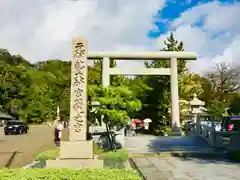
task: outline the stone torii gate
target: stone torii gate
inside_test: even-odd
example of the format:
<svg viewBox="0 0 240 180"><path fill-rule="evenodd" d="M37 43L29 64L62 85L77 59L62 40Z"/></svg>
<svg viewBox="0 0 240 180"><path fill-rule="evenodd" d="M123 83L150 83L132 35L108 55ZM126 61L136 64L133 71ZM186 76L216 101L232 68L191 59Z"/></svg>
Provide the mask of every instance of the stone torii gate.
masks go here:
<svg viewBox="0 0 240 180"><path fill-rule="evenodd" d="M70 111L69 129L65 129L60 145L60 160L46 160L46 167L63 168L92 168L103 167L103 161L94 158L93 149L93 141L87 139L87 72L88 68L87 59L103 59L103 75L102 79L104 87L110 86L110 75L117 75L121 74L126 75L171 75L171 89L172 111L172 128L174 132L179 132L180 125L179 110L178 80L177 63L177 59L190 60L195 60L197 56L197 53L185 52L104 52L88 52L88 48L87 41L83 38L73 38L72 44L73 58L71 65L71 88ZM170 60L170 68L149 69L145 68L128 70L120 68L110 68L110 59L139 60L145 59L156 60Z"/></svg>
<svg viewBox="0 0 240 180"><path fill-rule="evenodd" d="M173 134L180 134L180 121L179 100L178 79L177 60L197 60L197 54L193 52L173 52L165 51L143 52L114 52L101 51L97 52L88 52L87 59L103 59L102 82L103 86L106 87L110 85L110 75L171 75L171 102L172 106L171 110L172 118L171 125L172 123L172 130ZM110 68L110 59L117 60L170 60L170 68L131 68L128 69L124 68Z"/></svg>

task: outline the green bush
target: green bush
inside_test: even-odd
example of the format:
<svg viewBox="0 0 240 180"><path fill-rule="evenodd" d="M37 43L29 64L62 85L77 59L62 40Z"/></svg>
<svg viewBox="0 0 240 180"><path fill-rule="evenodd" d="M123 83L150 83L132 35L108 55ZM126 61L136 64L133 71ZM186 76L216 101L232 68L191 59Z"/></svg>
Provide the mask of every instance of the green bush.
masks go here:
<svg viewBox="0 0 240 180"><path fill-rule="evenodd" d="M45 168L47 169L1 169L0 172L0 179L3 180L17 180L15 179L24 180L56 180L64 180L62 179L71 180L124 180L141 180L141 176L140 178L135 171L127 169L78 169L80 170L74 169L49 169Z"/></svg>
<svg viewBox="0 0 240 180"><path fill-rule="evenodd" d="M159 136L163 136L172 134L171 133L171 128L167 126L158 125L158 126L155 130L154 128L153 134Z"/></svg>
<svg viewBox="0 0 240 180"><path fill-rule="evenodd" d="M105 152L100 154L99 157L99 158L107 161L120 162L126 162L124 161L128 160L129 156L128 155L128 151L124 149L119 149L121 150L113 151Z"/></svg>
<svg viewBox="0 0 240 180"><path fill-rule="evenodd" d="M58 156L59 158L59 148L54 148L56 149L52 149L45 151L44 151L38 154L35 159L37 161L42 161L51 160L55 160Z"/></svg>
<svg viewBox="0 0 240 180"><path fill-rule="evenodd" d="M103 150L100 146L100 144L96 143L94 143L93 150L94 154L100 154L104 152L104 148Z"/></svg>

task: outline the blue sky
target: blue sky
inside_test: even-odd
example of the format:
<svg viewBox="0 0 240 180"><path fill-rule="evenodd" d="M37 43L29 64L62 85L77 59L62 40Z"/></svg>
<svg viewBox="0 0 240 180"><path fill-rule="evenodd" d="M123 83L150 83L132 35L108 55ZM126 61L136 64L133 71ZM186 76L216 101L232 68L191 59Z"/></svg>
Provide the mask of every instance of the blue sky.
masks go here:
<svg viewBox="0 0 240 180"><path fill-rule="evenodd" d="M189 63L192 70L196 72L202 72L213 68L217 63L226 62L232 65L240 65L240 53L238 49L240 48L240 23L238 19L240 11L240 0L194 0L176 1L168 0L161 9L158 10L153 19L153 26L147 33L147 37L153 41L155 40L159 42L157 46L164 46L163 42L169 33L173 32L177 39L183 41L184 45L186 51L195 51L200 55L196 63Z"/></svg>
<svg viewBox="0 0 240 180"><path fill-rule="evenodd" d="M215 1L216 0L181 0L181 3L180 0L168 0L166 3L164 8L159 10L155 16L154 17L154 24L156 28L149 31L148 36L150 38L156 38L160 36L162 34L167 33L169 29L169 25L172 21L181 16L181 12L182 13L188 9L190 9L201 4L207 3ZM240 0L217 0L222 4L232 4L240 1ZM204 17L202 17L193 25L200 27L201 27L204 20ZM215 35L214 38L216 38Z"/></svg>

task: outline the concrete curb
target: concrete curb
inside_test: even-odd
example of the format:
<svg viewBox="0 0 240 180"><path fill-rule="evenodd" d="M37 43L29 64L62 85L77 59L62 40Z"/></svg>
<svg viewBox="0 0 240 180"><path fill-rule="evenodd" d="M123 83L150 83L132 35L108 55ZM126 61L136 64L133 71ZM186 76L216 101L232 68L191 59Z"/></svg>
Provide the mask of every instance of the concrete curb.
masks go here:
<svg viewBox="0 0 240 180"><path fill-rule="evenodd" d="M123 163L124 167L124 168L128 169L132 169L131 165L129 161L129 159Z"/></svg>
<svg viewBox="0 0 240 180"><path fill-rule="evenodd" d="M137 166L136 163L131 159L133 158L129 158L129 162L131 167L133 168L131 169L135 169L137 172L142 178L142 180L148 180L146 178Z"/></svg>
<svg viewBox="0 0 240 180"><path fill-rule="evenodd" d="M23 167L21 167L25 169L30 168L43 168L44 166L44 164L42 162L38 161L33 161L32 163L28 164Z"/></svg>

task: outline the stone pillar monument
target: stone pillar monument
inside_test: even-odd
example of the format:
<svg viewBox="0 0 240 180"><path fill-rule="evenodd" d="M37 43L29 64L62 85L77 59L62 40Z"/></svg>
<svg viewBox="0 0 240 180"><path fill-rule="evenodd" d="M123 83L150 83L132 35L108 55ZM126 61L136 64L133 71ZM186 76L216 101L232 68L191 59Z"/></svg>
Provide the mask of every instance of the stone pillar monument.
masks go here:
<svg viewBox="0 0 240 180"><path fill-rule="evenodd" d="M72 43L73 54L73 58L71 68L71 85L70 114L70 118L69 127L66 134L66 130L63 136L65 136L63 140L60 144L60 160L47 160L46 167L53 168L92 168L103 167L103 160L95 160L93 156L93 140L87 140L87 67L87 55L88 51L87 46L87 41L82 38L73 38Z"/></svg>

